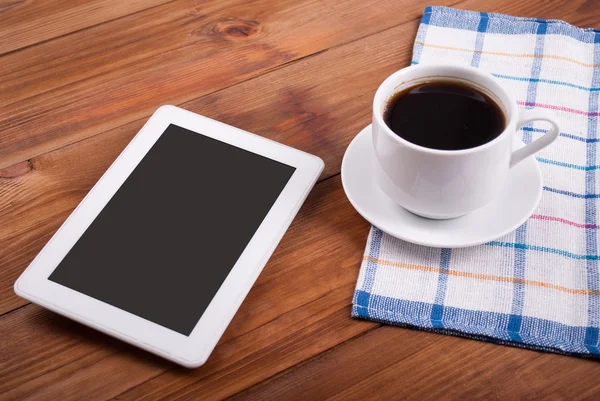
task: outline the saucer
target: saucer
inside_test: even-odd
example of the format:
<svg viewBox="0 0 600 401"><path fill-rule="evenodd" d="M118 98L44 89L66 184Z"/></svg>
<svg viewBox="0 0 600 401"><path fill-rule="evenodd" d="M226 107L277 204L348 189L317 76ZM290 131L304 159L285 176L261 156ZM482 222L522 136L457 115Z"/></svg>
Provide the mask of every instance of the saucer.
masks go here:
<svg viewBox="0 0 600 401"><path fill-rule="evenodd" d="M392 236L415 244L436 247L458 248L482 244L503 236L516 229L532 215L540 200L542 192L542 175L537 161L533 156L525 159L510 170L506 184L500 195L490 203L464 216L448 220L433 220L417 216L398 205L382 192L375 181L375 155L372 143L371 124L356 136L346 150L341 167L342 182L346 195L355 209L369 222ZM525 145L515 136L514 149Z"/></svg>

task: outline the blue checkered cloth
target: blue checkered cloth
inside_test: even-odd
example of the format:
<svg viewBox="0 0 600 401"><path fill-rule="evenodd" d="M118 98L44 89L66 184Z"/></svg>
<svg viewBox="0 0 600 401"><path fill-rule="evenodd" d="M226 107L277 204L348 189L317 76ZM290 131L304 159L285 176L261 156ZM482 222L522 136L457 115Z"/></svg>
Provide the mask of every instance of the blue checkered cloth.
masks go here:
<svg viewBox="0 0 600 401"><path fill-rule="evenodd" d="M442 7L428 7L423 15L414 46L412 63L450 63L478 67L496 76L515 97L522 108L545 108L554 110L561 121L562 132L556 142L537 155L544 179L544 190L538 209L524 225L502 238L481 246L457 249L436 249L410 244L388 235L375 227L371 228L354 296L352 313L354 317L475 338L527 348L584 356L599 356L600 294L598 201L600 197L600 167L596 151L600 137L599 117L600 75L600 31L574 27L562 21L511 17L505 15L458 10ZM526 144L544 134L547 127L536 122L518 131Z"/></svg>

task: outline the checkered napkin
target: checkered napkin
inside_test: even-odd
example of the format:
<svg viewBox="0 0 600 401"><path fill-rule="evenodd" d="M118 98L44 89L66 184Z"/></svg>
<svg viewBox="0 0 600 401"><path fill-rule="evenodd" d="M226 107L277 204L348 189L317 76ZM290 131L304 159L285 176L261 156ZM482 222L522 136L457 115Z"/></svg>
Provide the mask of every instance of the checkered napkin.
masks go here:
<svg viewBox="0 0 600 401"><path fill-rule="evenodd" d="M522 108L542 108L554 110L561 120L562 133L555 143L537 154L545 184L540 205L531 218L513 233L481 246L459 249L439 249L413 245L390 236L375 227L371 227L353 301L352 316L398 325L420 328L527 348L586 356L599 356L600 296L598 239L600 204L600 162L596 156L600 135L599 122L600 70L600 31L579 29L561 21L522 18L428 6L422 18L415 42L412 63L450 63L475 66L495 75L515 97ZM545 132L545 125L535 123L525 127L518 133L527 144Z"/></svg>

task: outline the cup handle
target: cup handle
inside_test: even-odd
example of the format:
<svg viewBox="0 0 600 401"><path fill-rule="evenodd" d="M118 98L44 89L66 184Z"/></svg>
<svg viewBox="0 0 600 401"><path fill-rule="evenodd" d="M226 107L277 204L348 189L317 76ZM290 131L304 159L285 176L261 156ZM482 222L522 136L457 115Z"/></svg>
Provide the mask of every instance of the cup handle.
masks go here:
<svg viewBox="0 0 600 401"><path fill-rule="evenodd" d="M530 144L523 147L512 152L510 163L511 168L529 156L537 152L543 148L551 144L559 135L559 126L555 114L545 109L521 109L519 113L516 129L519 129L529 122L541 120L551 123L552 125L548 132Z"/></svg>

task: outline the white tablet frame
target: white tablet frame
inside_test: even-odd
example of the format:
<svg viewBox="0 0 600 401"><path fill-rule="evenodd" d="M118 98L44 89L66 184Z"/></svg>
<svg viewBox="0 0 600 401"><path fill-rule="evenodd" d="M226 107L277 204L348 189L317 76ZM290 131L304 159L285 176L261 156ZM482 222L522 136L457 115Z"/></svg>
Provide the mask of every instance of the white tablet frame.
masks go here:
<svg viewBox="0 0 600 401"><path fill-rule="evenodd" d="M55 312L187 367L201 366L207 359L260 273L321 173L325 164L320 158L219 122L176 107L167 105L159 108L101 178L15 283L15 292L20 296ZM184 335L54 282L47 279L116 192L122 184L170 124L176 125L291 166L297 168L189 336Z"/></svg>

